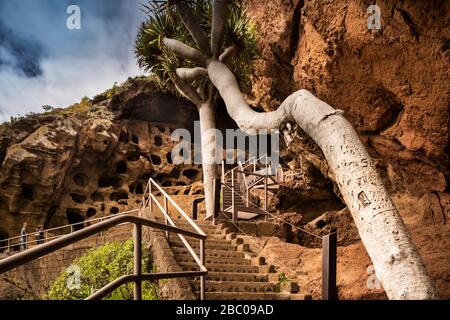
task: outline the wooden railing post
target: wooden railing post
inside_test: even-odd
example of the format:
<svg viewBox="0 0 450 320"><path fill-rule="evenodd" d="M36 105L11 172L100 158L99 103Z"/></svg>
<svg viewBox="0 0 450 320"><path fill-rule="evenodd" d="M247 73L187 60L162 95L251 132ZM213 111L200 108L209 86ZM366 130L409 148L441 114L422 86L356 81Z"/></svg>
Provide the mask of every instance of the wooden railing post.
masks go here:
<svg viewBox="0 0 450 320"><path fill-rule="evenodd" d="M336 278L337 260L337 234L338 233L334 232L323 237L322 244L322 300L337 300L338 297L337 292Z"/></svg>
<svg viewBox="0 0 450 320"><path fill-rule="evenodd" d="M134 289L134 300L142 300L142 282L141 278L142 272L142 225L138 224L135 224L134 231L134 275L138 276L138 278L135 282Z"/></svg>

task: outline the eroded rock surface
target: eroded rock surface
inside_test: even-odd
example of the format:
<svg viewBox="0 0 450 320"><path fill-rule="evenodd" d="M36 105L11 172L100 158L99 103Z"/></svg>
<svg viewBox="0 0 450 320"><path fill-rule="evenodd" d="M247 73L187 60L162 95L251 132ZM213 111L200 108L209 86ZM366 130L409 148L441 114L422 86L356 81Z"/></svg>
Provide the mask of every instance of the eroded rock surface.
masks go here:
<svg viewBox="0 0 450 320"><path fill-rule="evenodd" d="M197 186L191 190L192 183L201 181L201 167L197 165L173 165L171 158L171 152L176 142L171 141L171 134L175 128L185 127L186 121L193 121L196 116L196 109L170 95L158 92L152 82L147 80L134 80L110 97L99 96L94 99L95 104L87 111L69 115L56 112L52 114L36 115L19 120L3 129L1 154L3 161L0 171L0 236L4 238L17 235L23 222L29 222L29 233L39 224L49 228L121 212L136 208L150 177L163 186L172 188L171 193L189 194L202 192ZM161 111L152 118L152 111L157 109L174 114L161 122ZM147 112L145 121L136 119L135 114ZM182 110L181 115L173 110Z"/></svg>

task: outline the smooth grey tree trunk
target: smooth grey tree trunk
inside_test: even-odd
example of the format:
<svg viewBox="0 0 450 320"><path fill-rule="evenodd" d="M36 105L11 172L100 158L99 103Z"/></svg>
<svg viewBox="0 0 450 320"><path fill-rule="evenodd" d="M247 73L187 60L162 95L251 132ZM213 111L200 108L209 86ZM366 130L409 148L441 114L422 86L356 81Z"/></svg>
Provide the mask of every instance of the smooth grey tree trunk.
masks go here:
<svg viewBox="0 0 450 320"><path fill-rule="evenodd" d="M216 154L216 138L214 133L216 128L214 106L211 102L206 102L200 105L199 110L201 137L202 158L203 180L205 197L206 217L211 217L214 213L214 179L216 178L217 170L215 154Z"/></svg>
<svg viewBox="0 0 450 320"><path fill-rule="evenodd" d="M228 112L242 130L255 135L259 129L281 129L287 122L296 122L319 146L334 173L338 186L355 222L364 245L374 265L377 276L382 283L386 293L390 299L430 299L437 298L437 293L415 246L410 238L402 219L387 192L371 158L359 138L356 132L340 110L336 110L307 91L301 90L288 97L276 111L263 113L256 112L249 107L244 99L234 76L226 65L216 60L210 60L207 66L209 77L225 101Z"/></svg>

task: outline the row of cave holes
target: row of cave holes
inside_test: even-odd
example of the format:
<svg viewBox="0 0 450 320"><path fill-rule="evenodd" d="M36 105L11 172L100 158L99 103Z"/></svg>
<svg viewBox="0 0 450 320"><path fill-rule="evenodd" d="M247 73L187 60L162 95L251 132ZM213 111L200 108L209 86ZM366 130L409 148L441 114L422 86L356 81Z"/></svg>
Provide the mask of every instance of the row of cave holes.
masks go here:
<svg viewBox="0 0 450 320"><path fill-rule="evenodd" d="M193 181L198 177L199 171L195 169L186 169L181 172L178 168L173 168L171 172L168 175L164 174L158 174L155 179L158 183L164 184L165 177L177 179L182 175L189 179ZM98 183L98 187L103 188L113 187L114 189L118 189L121 185L121 178L117 176L104 176L99 179ZM79 173L74 176L74 181L78 186L85 187L89 184L89 178L87 175ZM24 198L28 200L32 200L33 196L32 189L27 186L23 186L23 190ZM125 162L119 162L117 169L117 173L120 174L126 173L127 167ZM147 174L142 176L141 179L147 181L151 176ZM183 181L176 185L186 185Z"/></svg>
<svg viewBox="0 0 450 320"><path fill-rule="evenodd" d="M130 142L130 135L127 131L122 131L119 138L119 142L126 143L126 144ZM163 144L163 140L160 136L156 136L155 135L154 140L156 146L162 146ZM135 144L139 144L139 137L133 134L131 134L131 142ZM162 133L166 133L166 129L162 127L157 126L158 130ZM169 129L169 133L170 133L174 130Z"/></svg>
<svg viewBox="0 0 450 320"><path fill-rule="evenodd" d="M68 223L69 224L81 224L79 225L74 226L74 230L79 230L83 228L84 227L82 223L86 220L85 219L82 214L80 209L69 208L67 209L66 210L66 215ZM97 214L97 210L96 209L91 207L86 212L86 216L88 219L93 217ZM120 210L119 208L114 206L110 208L110 214L117 214L121 211ZM104 212L105 210L105 204L101 204L101 211Z"/></svg>

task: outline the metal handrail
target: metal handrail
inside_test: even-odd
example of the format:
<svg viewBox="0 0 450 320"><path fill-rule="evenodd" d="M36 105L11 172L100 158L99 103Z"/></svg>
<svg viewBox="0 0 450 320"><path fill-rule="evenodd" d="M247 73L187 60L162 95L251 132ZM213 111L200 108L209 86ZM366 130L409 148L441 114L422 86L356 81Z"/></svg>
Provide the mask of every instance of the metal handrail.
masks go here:
<svg viewBox="0 0 450 320"><path fill-rule="evenodd" d="M151 178L150 177L149 182L150 183L151 183L161 192L162 196L168 200L173 206L187 221L194 229L196 231L200 234L206 236L206 235L189 216L189 215L185 213L185 212L161 187ZM157 202L155 199L154 200Z"/></svg>
<svg viewBox="0 0 450 320"><path fill-rule="evenodd" d="M120 277L98 290L87 298L84 300L99 300L103 298L114 291L114 290L127 283L139 281L151 281L163 279L168 279L190 277L196 277L201 276L205 273L201 271L186 271L184 272L158 273L151 273L141 274L140 276L134 275L125 275Z"/></svg>
<svg viewBox="0 0 450 320"><path fill-rule="evenodd" d="M146 189L148 193L148 198L143 201L143 209L147 209L147 205L152 211L152 199L163 214L165 219L165 225L169 224L174 227L177 227L169 214L169 210L168 203L170 203L186 220L197 233L204 236L204 239L200 239L200 258L196 253L192 247L182 234L177 234L180 239L188 251L202 271L207 271L205 264L205 243L206 235L203 231L184 211L152 178L150 178ZM206 277L202 274L200 281L201 282L200 289L200 299L204 301L205 295ZM164 200L164 205L158 202L157 198L152 192L154 186L161 194ZM168 234L166 231L166 238L168 239ZM144 191L144 199L146 195Z"/></svg>
<svg viewBox="0 0 450 320"><path fill-rule="evenodd" d="M89 297L87 299L99 299L105 296L121 285L128 282L135 282L134 295L134 299L140 299L142 296L141 292L142 288L142 281L157 279L197 276L205 277L209 271L203 265L200 271L196 272L181 272L158 274L149 275L141 273L142 260L141 258L142 244L141 240L142 232L142 226L146 226L195 238L205 241L206 235L200 234L164 224L148 219L125 214L125 215L118 216L64 236L18 254L4 259L0 261L0 274L44 256L57 250L94 235L100 232L125 223L130 223L135 225L134 253L134 263L135 273L132 275L126 275L112 282ZM204 299L204 291L202 295Z"/></svg>
<svg viewBox="0 0 450 320"><path fill-rule="evenodd" d="M22 235L0 240L0 243L8 243L7 246L0 247L0 250L8 249L14 246L25 244L26 245L37 242L38 240L27 241L25 242L20 242L10 243L14 240L19 240L23 237L28 238L37 234L35 233L41 232L48 235L48 233L63 229L70 228L70 232L61 235L51 236L52 237L45 236L45 240L58 238L66 234L74 232L74 228L78 226L85 225L94 222L99 221L101 222L108 219L122 215L134 213L139 211L139 209L132 210L126 211L122 213L105 216L88 220L81 222L70 224L65 225L58 227L48 229L44 229L41 231L36 231Z"/></svg>
<svg viewBox="0 0 450 320"><path fill-rule="evenodd" d="M146 226L177 233L200 239L206 239L206 236L204 235L159 223L155 221L148 219L125 214L96 224L64 236L28 250L7 258L0 260L0 274L8 271L23 264L27 263L67 246L115 226L125 223L129 223Z"/></svg>

